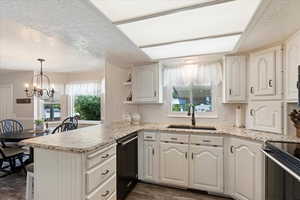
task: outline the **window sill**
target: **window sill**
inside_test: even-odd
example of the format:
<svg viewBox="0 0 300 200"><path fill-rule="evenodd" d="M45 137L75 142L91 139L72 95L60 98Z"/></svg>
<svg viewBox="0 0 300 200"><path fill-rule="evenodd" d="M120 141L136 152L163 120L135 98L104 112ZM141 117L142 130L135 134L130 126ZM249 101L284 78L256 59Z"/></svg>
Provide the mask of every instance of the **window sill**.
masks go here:
<svg viewBox="0 0 300 200"><path fill-rule="evenodd" d="M195 118L210 119L215 119L219 117L216 115L201 115L203 116L199 115L195 115ZM191 116L184 115L174 114L169 114L168 117L171 118L191 118Z"/></svg>

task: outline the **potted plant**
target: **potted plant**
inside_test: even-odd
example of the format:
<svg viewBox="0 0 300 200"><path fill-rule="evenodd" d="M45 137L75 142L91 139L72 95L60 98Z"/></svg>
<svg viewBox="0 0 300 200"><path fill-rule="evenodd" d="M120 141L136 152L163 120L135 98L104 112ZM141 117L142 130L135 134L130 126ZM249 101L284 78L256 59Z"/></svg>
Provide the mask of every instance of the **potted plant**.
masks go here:
<svg viewBox="0 0 300 200"><path fill-rule="evenodd" d="M37 131L43 131L44 129L44 120L35 120L34 122L36 132Z"/></svg>

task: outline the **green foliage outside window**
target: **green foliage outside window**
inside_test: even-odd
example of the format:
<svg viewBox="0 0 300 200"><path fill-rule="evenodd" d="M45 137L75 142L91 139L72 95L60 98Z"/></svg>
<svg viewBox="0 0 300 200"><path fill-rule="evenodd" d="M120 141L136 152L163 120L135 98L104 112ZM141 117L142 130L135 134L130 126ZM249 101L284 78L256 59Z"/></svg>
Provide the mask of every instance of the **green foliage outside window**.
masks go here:
<svg viewBox="0 0 300 200"><path fill-rule="evenodd" d="M101 120L100 103L101 102L100 97L96 96L88 95L90 96L76 96L75 101L75 112L79 114L81 120Z"/></svg>

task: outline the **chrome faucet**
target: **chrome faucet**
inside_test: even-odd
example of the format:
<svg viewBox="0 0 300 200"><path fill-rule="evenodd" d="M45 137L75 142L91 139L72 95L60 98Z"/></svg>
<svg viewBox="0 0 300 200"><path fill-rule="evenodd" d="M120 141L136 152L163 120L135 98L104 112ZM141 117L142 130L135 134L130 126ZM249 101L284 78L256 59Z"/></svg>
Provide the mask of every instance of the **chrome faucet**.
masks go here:
<svg viewBox="0 0 300 200"><path fill-rule="evenodd" d="M193 126L197 125L196 124L195 117L195 106L193 104L189 104L191 105L189 106L187 115L190 116L191 116L192 127ZM192 114L191 112L192 109Z"/></svg>

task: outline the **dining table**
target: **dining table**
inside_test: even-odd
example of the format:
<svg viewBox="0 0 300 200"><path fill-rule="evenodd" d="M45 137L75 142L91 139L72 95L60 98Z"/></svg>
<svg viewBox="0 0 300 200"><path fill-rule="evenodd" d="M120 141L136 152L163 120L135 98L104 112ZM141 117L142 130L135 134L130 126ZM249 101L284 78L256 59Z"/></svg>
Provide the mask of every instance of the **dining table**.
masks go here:
<svg viewBox="0 0 300 200"><path fill-rule="evenodd" d="M33 138L47 135L51 134L51 131L47 130L37 131L38 130L28 129L24 129L23 131L13 132L1 133L0 136L0 142L5 144L6 143L11 142L16 143L26 139L30 139ZM34 159L33 147L29 147L29 158L30 159L26 160L26 164L28 163L32 163Z"/></svg>

